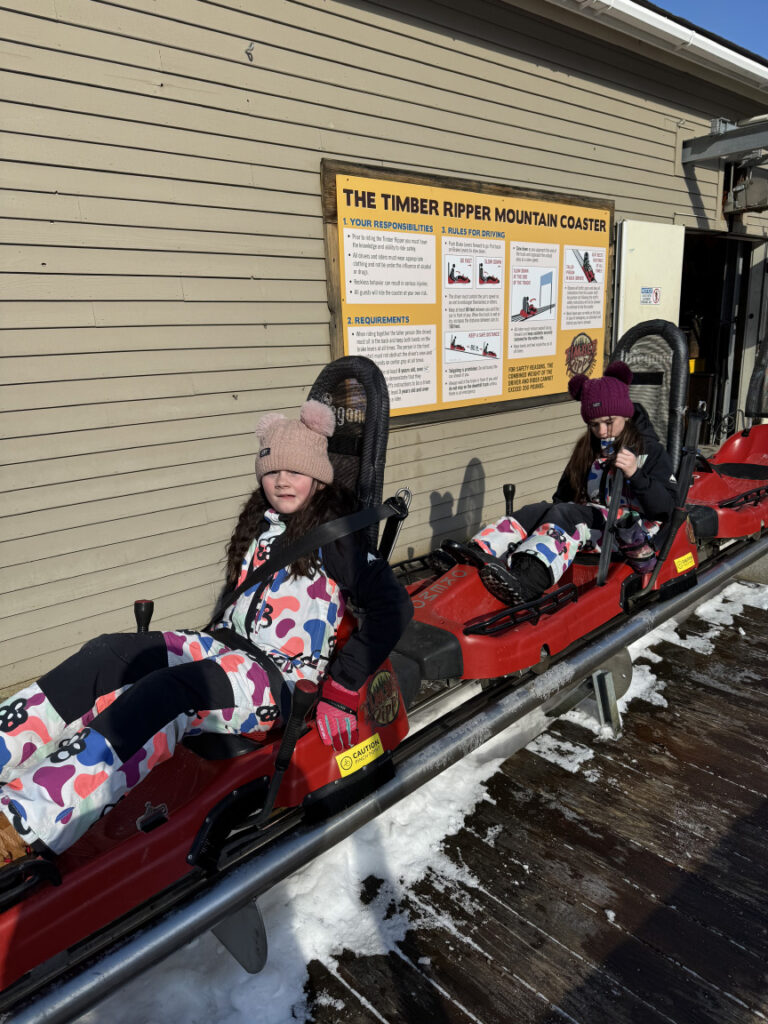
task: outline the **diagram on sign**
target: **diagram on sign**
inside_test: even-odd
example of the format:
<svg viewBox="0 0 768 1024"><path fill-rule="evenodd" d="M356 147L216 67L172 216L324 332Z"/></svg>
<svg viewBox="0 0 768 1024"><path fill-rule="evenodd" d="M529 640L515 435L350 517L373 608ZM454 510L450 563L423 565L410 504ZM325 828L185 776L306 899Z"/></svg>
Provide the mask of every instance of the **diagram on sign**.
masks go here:
<svg viewBox="0 0 768 1024"><path fill-rule="evenodd" d="M510 243L510 280L509 341L508 352L509 358L516 359L555 354L556 346L556 317L559 246L531 243Z"/></svg>
<svg viewBox="0 0 768 1024"><path fill-rule="evenodd" d="M604 315L604 290L606 255L606 248L587 248L569 244L564 247L562 304L562 319L561 326L563 330L577 330L603 327Z"/></svg>
<svg viewBox="0 0 768 1024"><path fill-rule="evenodd" d="M573 248L572 254L579 265L586 279L590 283L596 283L596 275L591 265L588 251L580 251Z"/></svg>
<svg viewBox="0 0 768 1024"><path fill-rule="evenodd" d="M489 331L487 332L449 332L445 337L444 357L447 362L458 362L475 361L479 359L499 359L501 351L501 331Z"/></svg>
<svg viewBox="0 0 768 1024"><path fill-rule="evenodd" d="M478 287L487 288L502 288L503 263L502 259L493 257L486 257L485 260L480 259L477 263L477 278L476 283Z"/></svg>
<svg viewBox="0 0 768 1024"><path fill-rule="evenodd" d="M445 237L442 241L443 249L442 256L447 275L442 298L442 381L443 397L456 400L472 393L484 397L501 396L502 390L504 295L504 243L499 241L483 240L458 240ZM470 280L457 282L460 276Z"/></svg>
<svg viewBox="0 0 768 1024"><path fill-rule="evenodd" d="M460 255L455 257L451 256L446 262L446 285L449 287L472 287L473 261L471 256Z"/></svg>
<svg viewBox="0 0 768 1024"><path fill-rule="evenodd" d="M511 303L511 309L515 310L518 306L516 293L529 291L519 299L519 311L510 315L510 321L515 322L528 319L537 315L545 319L554 319L555 302L554 297L554 282L557 271L553 268L542 272L535 268L529 268L525 270L521 269L518 275L513 277L513 291Z"/></svg>

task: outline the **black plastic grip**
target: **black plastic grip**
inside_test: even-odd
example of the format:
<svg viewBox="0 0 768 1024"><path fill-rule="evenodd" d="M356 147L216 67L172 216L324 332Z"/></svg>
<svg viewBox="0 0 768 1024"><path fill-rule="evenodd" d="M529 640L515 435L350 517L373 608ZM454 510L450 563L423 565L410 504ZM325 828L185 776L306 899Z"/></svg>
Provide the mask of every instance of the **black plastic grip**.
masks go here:
<svg viewBox="0 0 768 1024"><path fill-rule="evenodd" d="M154 609L154 602L151 600L136 600L134 603L134 613L136 621L138 633L147 633Z"/></svg>
<svg viewBox="0 0 768 1024"><path fill-rule="evenodd" d="M516 486L515 484L505 483L502 488L505 501L505 515L512 518L514 507L514 501Z"/></svg>

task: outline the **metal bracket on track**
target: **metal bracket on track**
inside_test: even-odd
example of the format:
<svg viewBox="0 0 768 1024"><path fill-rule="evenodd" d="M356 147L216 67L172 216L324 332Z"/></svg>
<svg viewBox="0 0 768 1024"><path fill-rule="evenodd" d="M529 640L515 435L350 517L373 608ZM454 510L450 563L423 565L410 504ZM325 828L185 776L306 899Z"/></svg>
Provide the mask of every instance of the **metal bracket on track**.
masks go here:
<svg viewBox="0 0 768 1024"><path fill-rule="evenodd" d="M242 967L250 974L258 974L266 965L268 954L268 944L266 931L261 913L254 899L211 929L212 933Z"/></svg>
<svg viewBox="0 0 768 1024"><path fill-rule="evenodd" d="M614 738L618 738L621 733L622 724L614 687L613 676L610 671L598 670L592 674L592 681L599 720L601 728L610 726Z"/></svg>

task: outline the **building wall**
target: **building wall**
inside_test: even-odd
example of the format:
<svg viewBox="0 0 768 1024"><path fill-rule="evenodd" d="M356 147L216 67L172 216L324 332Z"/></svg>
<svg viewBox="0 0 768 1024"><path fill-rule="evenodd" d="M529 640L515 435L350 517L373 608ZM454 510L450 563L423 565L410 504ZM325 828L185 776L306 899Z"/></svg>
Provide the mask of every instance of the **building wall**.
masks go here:
<svg viewBox="0 0 768 1024"><path fill-rule="evenodd" d="M233 519L253 484L254 424L263 410L295 410L330 353L319 166L326 156L616 200L616 216L719 228L719 175L713 171L680 172L681 139L706 132L713 114L737 119L758 112L757 102L554 22L501 3L427 2L346 3L341 0L219 0L136 0L124 7L104 0L16 0L4 14L2 132L2 510L0 546L3 686L35 677L96 632L131 628L134 597L155 598L157 627L200 623L212 604ZM580 420L574 403L542 406L392 430L387 489L409 484L416 494L397 554L422 553L446 535L463 536L502 509L501 482L516 481L519 502L550 494Z"/></svg>

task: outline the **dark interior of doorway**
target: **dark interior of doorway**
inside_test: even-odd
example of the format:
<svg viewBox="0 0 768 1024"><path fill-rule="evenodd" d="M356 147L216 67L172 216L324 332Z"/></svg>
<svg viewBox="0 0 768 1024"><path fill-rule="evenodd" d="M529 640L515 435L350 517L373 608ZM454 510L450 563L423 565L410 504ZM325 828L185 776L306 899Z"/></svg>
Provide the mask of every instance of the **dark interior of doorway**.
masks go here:
<svg viewBox="0 0 768 1024"><path fill-rule="evenodd" d="M722 234L687 232L685 238L679 324L688 337L692 369L687 408L696 408L701 400L706 403L708 417L702 443L716 443L739 427L738 390L744 335L750 242Z"/></svg>

